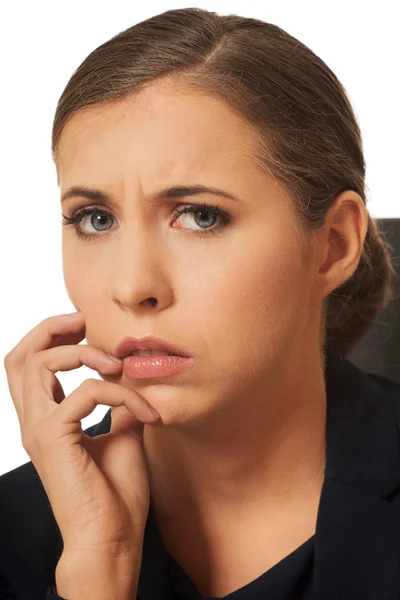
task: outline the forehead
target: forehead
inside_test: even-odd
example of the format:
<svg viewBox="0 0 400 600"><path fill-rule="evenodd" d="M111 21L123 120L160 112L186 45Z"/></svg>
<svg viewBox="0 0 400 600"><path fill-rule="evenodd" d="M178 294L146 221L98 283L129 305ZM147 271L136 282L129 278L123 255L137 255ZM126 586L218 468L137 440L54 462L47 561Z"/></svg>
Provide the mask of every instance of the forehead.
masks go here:
<svg viewBox="0 0 400 600"><path fill-rule="evenodd" d="M115 101L82 109L75 114L66 125L61 135L58 150L58 158L60 182L81 177L98 179L100 172L102 179L146 173L157 178L193 176L206 172L210 175L226 173L235 178L239 169L243 171L256 170L257 166L252 154L254 146L254 135L249 125L227 105L219 99L206 94L158 81L137 94Z"/></svg>

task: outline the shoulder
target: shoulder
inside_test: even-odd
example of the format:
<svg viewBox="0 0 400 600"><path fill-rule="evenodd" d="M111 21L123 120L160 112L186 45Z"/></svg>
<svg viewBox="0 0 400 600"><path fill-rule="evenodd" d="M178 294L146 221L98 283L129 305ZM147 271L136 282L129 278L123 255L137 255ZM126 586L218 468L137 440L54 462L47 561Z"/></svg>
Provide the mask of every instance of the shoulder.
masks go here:
<svg viewBox="0 0 400 600"><path fill-rule="evenodd" d="M38 589L38 597L44 598L46 590L54 581L54 572L63 550L63 541L47 495L33 463L30 461L0 476L0 496L1 500L0 523L1 542L0 547L0 597L3 597L3 588L13 592L17 598L36 597L32 591ZM111 409L100 422L83 431L91 437L109 432L111 425Z"/></svg>
<svg viewBox="0 0 400 600"><path fill-rule="evenodd" d="M400 381L393 378L384 376L380 374L368 373L368 376L372 378L378 385L389 401L395 417L397 424L398 429L400 432Z"/></svg>
<svg viewBox="0 0 400 600"><path fill-rule="evenodd" d="M46 589L51 585L57 563L62 553L63 546L60 531L54 518L49 500L34 466L30 461L0 476L0 496L1 500L0 523L1 540L0 551L0 594L7 592L12 593L15 598L40 597L44 598Z"/></svg>

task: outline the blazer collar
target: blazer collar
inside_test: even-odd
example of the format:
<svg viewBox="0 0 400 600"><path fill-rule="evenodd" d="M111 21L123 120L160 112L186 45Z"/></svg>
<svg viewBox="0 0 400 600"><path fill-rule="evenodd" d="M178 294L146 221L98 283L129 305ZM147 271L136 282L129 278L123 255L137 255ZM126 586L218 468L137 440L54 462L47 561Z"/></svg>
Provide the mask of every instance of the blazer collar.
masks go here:
<svg viewBox="0 0 400 600"><path fill-rule="evenodd" d="M390 497L400 487L400 468L399 437L396 419L390 399L376 379L358 368L346 359L330 353L326 370L327 401L326 456L325 477L321 495L316 528L313 579L314 598L320 600L398 600L400 596L400 505L391 501Z"/></svg>
<svg viewBox="0 0 400 600"><path fill-rule="evenodd" d="M400 466L399 437L395 418L390 400L376 380L344 358L329 352L325 371L327 396L326 442L326 466L316 525L312 590L315 600L398 600L400 596L400 506L388 498L400 485ZM138 589L138 600L174 600L170 579L166 552L150 507L144 535L143 557Z"/></svg>
<svg viewBox="0 0 400 600"><path fill-rule="evenodd" d="M355 366L348 360L332 353L328 354L325 376L327 396L326 459L325 476L382 497L387 495L400 484L400 457L398 444L399 436L392 406L381 386L375 379Z"/></svg>

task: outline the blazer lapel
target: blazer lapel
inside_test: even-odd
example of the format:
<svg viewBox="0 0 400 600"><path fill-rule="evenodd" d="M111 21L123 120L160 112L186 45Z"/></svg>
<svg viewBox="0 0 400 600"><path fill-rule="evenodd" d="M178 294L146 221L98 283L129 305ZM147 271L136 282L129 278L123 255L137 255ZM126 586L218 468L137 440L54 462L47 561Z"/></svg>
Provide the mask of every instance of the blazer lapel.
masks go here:
<svg viewBox="0 0 400 600"><path fill-rule="evenodd" d="M329 354L326 371L327 399L326 467L316 526L313 580L314 599L322 600L400 600L400 505L393 501L400 492L400 467L399 438L396 421L391 402L375 379L355 366L345 358Z"/></svg>
<svg viewBox="0 0 400 600"><path fill-rule="evenodd" d="M166 552L163 544L162 539L153 515L150 504L149 512L145 530L141 570L138 585L137 596L137 600L175 600L175 596L172 591L172 586Z"/></svg>

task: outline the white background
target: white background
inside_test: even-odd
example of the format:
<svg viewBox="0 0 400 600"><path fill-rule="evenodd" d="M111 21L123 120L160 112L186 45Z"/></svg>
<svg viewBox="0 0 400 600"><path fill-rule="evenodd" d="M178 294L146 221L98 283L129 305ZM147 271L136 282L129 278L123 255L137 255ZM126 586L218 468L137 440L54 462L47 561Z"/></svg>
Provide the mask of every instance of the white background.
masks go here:
<svg viewBox="0 0 400 600"><path fill-rule="evenodd" d="M167 10L194 6L185 2L147 2L142 6L132 0L107 2L91 0L21 1L0 3L0 33L1 205L3 221L1 236L1 323L0 352L2 358L0 372L0 475L30 460L21 444L19 423L8 387L3 358L25 334L46 317L75 310L65 291L62 272L60 203L55 171L50 151L52 121L57 102L71 74L91 51L114 35L140 21ZM276 24L307 45L326 62L345 86L356 113L362 131L367 169L368 207L373 217L400 217L400 195L397 177L399 165L399 34L398 1L373 2L337 0L333 3L307 0L243 1L213 1L194 5L223 14L233 13L256 18ZM86 366L77 370L58 374L67 396L87 377L100 377ZM100 420L110 407L101 405L81 422L84 429Z"/></svg>

